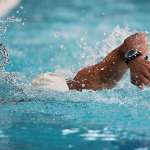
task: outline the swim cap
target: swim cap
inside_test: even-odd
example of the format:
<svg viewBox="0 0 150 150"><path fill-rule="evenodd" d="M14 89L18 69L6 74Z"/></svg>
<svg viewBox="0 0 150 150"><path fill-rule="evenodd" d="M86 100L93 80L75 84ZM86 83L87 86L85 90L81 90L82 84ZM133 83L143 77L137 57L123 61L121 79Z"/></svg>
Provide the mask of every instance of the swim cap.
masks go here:
<svg viewBox="0 0 150 150"><path fill-rule="evenodd" d="M34 87L41 88L49 88L54 89L60 91L68 91L69 89L67 84L65 80L61 75L49 72L47 73L45 73L38 76L33 79L32 84Z"/></svg>

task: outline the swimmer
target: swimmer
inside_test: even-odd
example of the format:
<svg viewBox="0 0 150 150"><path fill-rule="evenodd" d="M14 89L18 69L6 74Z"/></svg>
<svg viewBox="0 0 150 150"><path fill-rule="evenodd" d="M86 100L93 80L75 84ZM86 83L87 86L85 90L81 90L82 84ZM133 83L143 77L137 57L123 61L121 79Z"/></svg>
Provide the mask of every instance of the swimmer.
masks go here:
<svg viewBox="0 0 150 150"><path fill-rule="evenodd" d="M141 33L137 33L133 35L132 35L124 40L123 44L118 47L106 56L103 61L99 63L89 67L83 69L79 71L73 80L67 80L67 82L66 86L64 86L64 82L66 83L64 79L60 80L56 80L58 79L60 75L50 73L46 73L35 78L32 83L33 86L41 87L41 85L46 88L48 87L53 88L58 90L61 89L64 91L76 89L76 90L81 91L84 89L100 90L105 89L112 89L124 75L127 71L129 67L130 71L131 77L131 83L135 85L141 89L142 90L144 89L144 85L149 86L150 86L150 61L147 60L149 51L148 38L145 34ZM53 84L55 83L60 88L56 88ZM65 87L64 89L61 87ZM62 86L59 85L61 84Z"/></svg>
<svg viewBox="0 0 150 150"><path fill-rule="evenodd" d="M50 88L55 89L59 91L66 91L75 89L79 91L81 91L84 89L100 90L105 89L112 89L124 75L127 71L129 69L130 69L131 81L131 83L135 85L141 89L142 90L144 89L144 85L149 86L150 86L150 61L147 60L149 51L148 38L145 34L141 33L137 33L133 35L132 35L124 40L123 44L118 47L106 56L103 61L99 63L89 67L83 69L79 71L73 80L66 80L61 76L56 74L50 73L46 73L38 76L32 81L32 85L38 88Z"/></svg>

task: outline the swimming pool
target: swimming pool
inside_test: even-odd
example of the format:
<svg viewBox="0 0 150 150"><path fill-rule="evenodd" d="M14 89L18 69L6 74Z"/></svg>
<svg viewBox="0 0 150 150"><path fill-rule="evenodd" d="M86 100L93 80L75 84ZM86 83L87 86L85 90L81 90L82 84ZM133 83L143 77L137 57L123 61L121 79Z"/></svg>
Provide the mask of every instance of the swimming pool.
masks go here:
<svg viewBox="0 0 150 150"><path fill-rule="evenodd" d="M149 87L141 91L130 83L129 71L113 90L108 90L96 91L86 90L79 92L74 90L66 92L60 92L52 90L45 90L35 89L31 86L31 82L34 77L40 74L48 71L58 73L68 78L73 78L77 71L82 68L93 64L102 60L110 51L116 47L128 36L136 32L145 32L149 38L149 33L150 29L149 25L150 1L134 0L111 0L99 1L95 0L91 1L77 0L72 1L66 0L62 1L58 0L53 1L51 0L33 0L23 1L18 6L5 17L1 18L0 42L6 45L11 65L7 64L5 70L1 68L0 72L1 76L0 81L0 139L0 149L4 150L11 149L19 150L25 149L105 149L147 150L150 146L150 121L149 116L150 112L149 91ZM7 17L11 17L8 22L4 23ZM5 60L0 63L5 64ZM16 102L21 100L23 102Z"/></svg>

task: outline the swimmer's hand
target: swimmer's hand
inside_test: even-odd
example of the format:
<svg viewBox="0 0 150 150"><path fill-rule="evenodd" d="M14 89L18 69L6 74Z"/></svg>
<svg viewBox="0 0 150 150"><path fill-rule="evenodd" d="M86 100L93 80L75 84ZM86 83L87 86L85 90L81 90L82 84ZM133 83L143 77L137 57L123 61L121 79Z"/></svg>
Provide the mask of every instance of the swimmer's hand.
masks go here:
<svg viewBox="0 0 150 150"><path fill-rule="evenodd" d="M144 59L144 58L140 56L136 58L135 59L130 61L128 65L129 69L130 67L131 83L137 86L142 90L144 89L144 85L149 86L150 86L150 61Z"/></svg>

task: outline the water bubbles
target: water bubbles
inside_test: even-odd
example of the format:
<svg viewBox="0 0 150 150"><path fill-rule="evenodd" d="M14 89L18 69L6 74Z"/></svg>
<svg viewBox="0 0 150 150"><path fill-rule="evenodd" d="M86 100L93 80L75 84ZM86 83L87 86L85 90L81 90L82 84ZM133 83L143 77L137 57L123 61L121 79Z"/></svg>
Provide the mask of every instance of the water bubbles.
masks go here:
<svg viewBox="0 0 150 150"><path fill-rule="evenodd" d="M7 27L5 27L4 32L5 33L7 33Z"/></svg>
<svg viewBox="0 0 150 150"><path fill-rule="evenodd" d="M49 56L51 57L51 61L54 61L54 55Z"/></svg>
<svg viewBox="0 0 150 150"><path fill-rule="evenodd" d="M16 13L19 13L19 10L17 10Z"/></svg>
<svg viewBox="0 0 150 150"><path fill-rule="evenodd" d="M101 68L101 70L104 70L104 68Z"/></svg>
<svg viewBox="0 0 150 150"><path fill-rule="evenodd" d="M60 45L60 48L64 48L64 45Z"/></svg>
<svg viewBox="0 0 150 150"><path fill-rule="evenodd" d="M16 18L15 21L17 22L21 22L23 20L20 18Z"/></svg>
<svg viewBox="0 0 150 150"><path fill-rule="evenodd" d="M55 38L58 38L58 34L57 35L56 33Z"/></svg>
<svg viewBox="0 0 150 150"><path fill-rule="evenodd" d="M25 25L24 21L22 24L23 25Z"/></svg>
<svg viewBox="0 0 150 150"><path fill-rule="evenodd" d="M64 45L60 45L60 47L64 52L66 49Z"/></svg>
<svg viewBox="0 0 150 150"><path fill-rule="evenodd" d="M70 144L69 143L69 148L72 148L74 146Z"/></svg>
<svg viewBox="0 0 150 150"><path fill-rule="evenodd" d="M85 87L85 84L82 84L82 87Z"/></svg>
<svg viewBox="0 0 150 150"><path fill-rule="evenodd" d="M0 18L0 23L3 23L4 24L8 22L16 22L14 21L19 22L23 21L22 20L22 18L15 18L15 16L12 16L12 18L10 17L6 17L8 18L4 21L3 22Z"/></svg>
<svg viewBox="0 0 150 150"><path fill-rule="evenodd" d="M19 7L22 9L25 7L21 6Z"/></svg>
<svg viewBox="0 0 150 150"><path fill-rule="evenodd" d="M147 31L145 31L145 34L149 34L149 32Z"/></svg>
<svg viewBox="0 0 150 150"><path fill-rule="evenodd" d="M78 45L81 49L82 47L81 42L77 42Z"/></svg>
<svg viewBox="0 0 150 150"><path fill-rule="evenodd" d="M81 40L82 43L85 39L85 37L82 37Z"/></svg>
<svg viewBox="0 0 150 150"><path fill-rule="evenodd" d="M0 43L0 68L3 68L4 69L6 65L6 64L10 64L11 65L10 61L9 63L9 58L8 57L9 53L6 51L6 47ZM4 38L5 38L5 37L4 36Z"/></svg>

